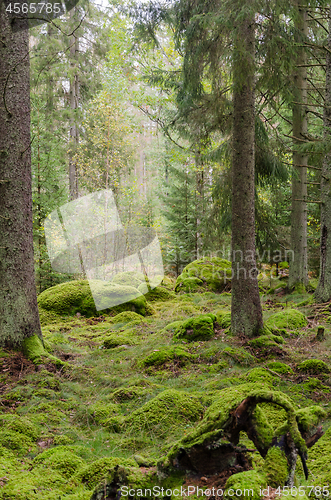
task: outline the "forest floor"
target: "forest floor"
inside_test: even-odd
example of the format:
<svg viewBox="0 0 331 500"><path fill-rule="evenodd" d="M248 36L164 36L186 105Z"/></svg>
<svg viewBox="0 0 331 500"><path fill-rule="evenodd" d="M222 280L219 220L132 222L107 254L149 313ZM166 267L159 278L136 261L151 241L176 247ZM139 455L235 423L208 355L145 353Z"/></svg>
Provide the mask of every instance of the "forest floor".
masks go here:
<svg viewBox="0 0 331 500"><path fill-rule="evenodd" d="M289 396L297 409L320 404L328 414L323 423L324 437L308 451L309 480L305 481L299 461L297 468L297 485L317 485L325 487L320 481L330 481L331 437L328 430L331 420L331 374L326 371L311 373L298 368L303 361L309 359L323 360L331 369L331 304L315 305L310 294L286 294L273 285L279 292L261 295L265 320L276 312L295 308L307 317L307 325L299 329L288 329L282 344L276 348L253 347L247 340L231 336L228 328L217 327L211 340L179 343L185 355L176 354L172 330L166 328L171 322L183 320L200 314L230 311L231 293L216 294L212 292L179 294L168 300L157 300L152 303L154 314L129 323L113 323L108 315L92 318L70 317L60 323L43 326L46 349L67 363L59 369L52 365L36 367L20 353L7 350L0 351L1 428L0 433L0 500L89 500L94 489L111 466L118 464L156 470L156 462L166 454L172 444L191 431L220 390L252 381L264 383ZM196 412L158 413L140 421L139 411L165 391L178 391L166 394L182 393L196 401ZM238 471L229 469L226 473L183 478L182 485L199 485L204 488L223 487L228 477ZM257 451L250 454L251 467L260 470L264 461ZM325 326L325 340L316 341L317 326ZM112 338L113 347L105 349L106 338ZM272 488L265 494L265 498L276 498Z"/></svg>

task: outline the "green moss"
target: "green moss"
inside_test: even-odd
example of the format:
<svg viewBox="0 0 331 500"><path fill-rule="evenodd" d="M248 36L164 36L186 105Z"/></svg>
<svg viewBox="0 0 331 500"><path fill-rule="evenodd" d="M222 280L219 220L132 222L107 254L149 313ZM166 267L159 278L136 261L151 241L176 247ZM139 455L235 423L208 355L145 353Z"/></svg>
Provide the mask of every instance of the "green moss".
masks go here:
<svg viewBox="0 0 331 500"><path fill-rule="evenodd" d="M125 323L130 323L135 322L133 323L138 324L144 321L144 317L143 316L132 311L124 311L120 313L113 317L108 320L108 323L114 324Z"/></svg>
<svg viewBox="0 0 331 500"><path fill-rule="evenodd" d="M262 335L249 341L249 345L256 348L261 348L266 347L275 346L284 342L283 337L271 334L269 335Z"/></svg>
<svg viewBox="0 0 331 500"><path fill-rule="evenodd" d="M331 428L329 428L313 447L309 449L308 454L308 458L307 465L311 474L311 483L317 486L324 486L331 483L331 473L330 469L331 457Z"/></svg>
<svg viewBox="0 0 331 500"><path fill-rule="evenodd" d="M224 360L222 360L215 364L210 367L209 370L210 373L218 373L229 367L229 364Z"/></svg>
<svg viewBox="0 0 331 500"><path fill-rule="evenodd" d="M280 374L293 374L293 371L290 366L284 363L277 361L273 361L275 362L269 362L267 365L268 368L273 371Z"/></svg>
<svg viewBox="0 0 331 500"><path fill-rule="evenodd" d="M17 415L9 414L3 414L0 419L1 426L8 430L14 431L24 435L33 441L37 440L40 434L39 428L34 424L26 417L21 417Z"/></svg>
<svg viewBox="0 0 331 500"><path fill-rule="evenodd" d="M132 459L126 459L115 457L106 457L95 461L91 464L81 469L73 478L73 482L77 484L82 483L90 490L94 488L101 480L107 476L109 470L115 466L120 465L125 467L136 466L136 462Z"/></svg>
<svg viewBox="0 0 331 500"><path fill-rule="evenodd" d="M302 283L296 283L292 291L292 293L299 294L305 294L306 292L306 288L304 284Z"/></svg>
<svg viewBox="0 0 331 500"><path fill-rule="evenodd" d="M39 308L39 314L40 322L42 327L47 325L54 324L61 322L63 320L62 316L53 311L49 311L44 309L39 305L38 310Z"/></svg>
<svg viewBox="0 0 331 500"><path fill-rule="evenodd" d="M133 335L125 334L125 332L122 334L115 333L111 335L110 335L103 339L103 347L107 349L111 349L122 345L136 345L138 342L136 338Z"/></svg>
<svg viewBox="0 0 331 500"><path fill-rule="evenodd" d="M231 313L230 311L226 311L222 310L220 311L216 311L216 321L222 329L223 328L230 328L231 326Z"/></svg>
<svg viewBox="0 0 331 500"><path fill-rule="evenodd" d="M88 316L94 316L99 314L96 310L94 301L88 280L75 280L57 285L46 290L38 296L38 304L43 310L55 312L56 314L73 316L78 312L83 315ZM119 312L127 310L132 310L139 314L145 315L146 311L146 300L143 295L137 296L139 293L136 288L98 280L89 281L93 284L94 293L101 305L104 301L106 312L115 311ZM107 305L112 298L115 298L117 303L122 302L118 305L108 309Z"/></svg>
<svg viewBox="0 0 331 500"><path fill-rule="evenodd" d="M93 404L88 408L89 413L92 417L95 422L95 423L100 424L106 419L118 413L118 407L116 404L110 403L107 404L100 402Z"/></svg>
<svg viewBox="0 0 331 500"><path fill-rule="evenodd" d="M226 500L236 499L245 500L248 498L252 500L258 500L262 498L261 489L266 486L266 480L264 476L260 474L253 470L242 472L230 476L226 483L224 490L225 490L223 498ZM232 491L228 491L233 489L234 495L232 495Z"/></svg>
<svg viewBox="0 0 331 500"><path fill-rule="evenodd" d="M227 285L231 282L232 271L230 262L226 260L215 257L205 258L196 260L186 266L181 274L177 277L175 288L180 285L181 282L188 278L193 277L200 279L206 287L212 291L222 292Z"/></svg>
<svg viewBox="0 0 331 500"><path fill-rule="evenodd" d="M275 430L285 423L287 422L287 414L285 410L280 406L272 403L260 403L259 406L262 410L268 422L274 430Z"/></svg>
<svg viewBox="0 0 331 500"><path fill-rule="evenodd" d="M290 329L294 330L298 329L303 328L307 325L307 320L303 313L302 313L296 309L286 309L273 314L272 314L264 324L272 331L276 331L279 329Z"/></svg>
<svg viewBox="0 0 331 500"><path fill-rule="evenodd" d="M324 361L316 359L310 359L302 362L297 366L297 370L301 372L311 374L327 373L331 372L328 366Z"/></svg>
<svg viewBox="0 0 331 500"><path fill-rule="evenodd" d="M216 316L212 314L205 314L194 318L190 318L182 322L176 330L173 336L174 340L182 340L184 339L189 341L204 340L208 340L214 336L214 323L216 319Z"/></svg>
<svg viewBox="0 0 331 500"><path fill-rule="evenodd" d="M38 364L37 365L49 362L52 362L58 366L64 366L65 364L64 362L48 353L44 348L43 344L41 340L37 335L33 335L33 336L25 338L22 344L22 348L25 355L28 359L30 359L34 364Z"/></svg>
<svg viewBox="0 0 331 500"><path fill-rule="evenodd" d="M157 286L147 293L145 293L145 299L152 302L157 301L165 301L172 300L175 298L175 294L167 289L167 288L161 286ZM143 293L144 293L143 290L146 289L146 285L144 284L137 289Z"/></svg>
<svg viewBox="0 0 331 500"><path fill-rule="evenodd" d="M265 459L264 468L264 472L266 476L268 485L274 488L285 485L288 475L288 464L286 456L283 450L277 447L273 446L268 451L267 455Z"/></svg>
<svg viewBox="0 0 331 500"><path fill-rule="evenodd" d="M69 445L73 443L74 441L73 439L66 435L62 434L54 437L53 442L54 445Z"/></svg>
<svg viewBox="0 0 331 500"><path fill-rule="evenodd" d="M119 388L113 392L112 392L111 396L112 400L118 403L120 403L150 394L153 390L154 389L148 386L146 387L139 386L133 385L132 386Z"/></svg>
<svg viewBox="0 0 331 500"><path fill-rule="evenodd" d="M185 425L190 422L195 422L200 419L203 413L204 409L197 397L173 389L169 389L162 392L158 395L130 414L126 419L126 427L132 431L136 431L142 429L164 437L172 426L176 427Z"/></svg>
<svg viewBox="0 0 331 500"><path fill-rule="evenodd" d="M0 445L11 450L19 451L17 452L26 454L30 449L35 449L32 439L21 433L8 429L0 432Z"/></svg>
<svg viewBox="0 0 331 500"><path fill-rule="evenodd" d="M34 462L36 464L42 464L46 468L50 468L57 471L62 474L65 478L69 478L79 469L83 468L86 464L83 459L74 453L70 447L64 446L56 446L58 447L51 448L43 452L35 457Z"/></svg>
<svg viewBox="0 0 331 500"><path fill-rule="evenodd" d="M223 354L232 358L234 362L240 364L238 365L249 366L255 364L256 360L256 358L242 348L234 348L228 347L223 350Z"/></svg>
<svg viewBox="0 0 331 500"><path fill-rule="evenodd" d="M296 418L298 425L301 430L306 432L318 426L321 420L327 417L327 412L320 406L315 405L310 407L300 409L296 411Z"/></svg>
<svg viewBox="0 0 331 500"><path fill-rule="evenodd" d="M186 277L188 278L183 278L176 283L175 290L176 292L193 293L199 292L204 290L203 286L204 282L200 279L196 277Z"/></svg>
<svg viewBox="0 0 331 500"><path fill-rule="evenodd" d="M252 370L246 374L244 375L245 381L252 382L267 383L265 384L271 385L273 384L274 378L271 373L264 369L265 368L257 367Z"/></svg>
<svg viewBox="0 0 331 500"><path fill-rule="evenodd" d="M253 420L256 430L257 440L260 446L264 448L271 445L274 433L273 429L267 420L264 412L260 406L261 403L276 404L284 409L287 414L287 427L286 431L290 433L295 444L302 453L306 453L306 446L297 426L296 416L294 408L290 400L282 393L278 391L272 391L261 384L255 382L240 385L222 390L218 394L211 406L207 409L201 422L185 437L173 446L161 464L163 468L168 468L182 451L205 443L210 447L212 440L217 440L222 436L226 437L225 428L232 425L233 411L246 397L251 397L257 404L253 416Z"/></svg>
<svg viewBox="0 0 331 500"><path fill-rule="evenodd" d="M328 393L330 392L330 388L327 386L321 383L320 380L319 380L315 378L307 378L309 379L302 384L305 390L307 390L310 392L317 391L321 391L327 394Z"/></svg>
<svg viewBox="0 0 331 500"><path fill-rule="evenodd" d="M154 351L141 361L142 366L160 366L168 362L175 362L178 364L183 365L191 361L197 357L192 354L190 354L186 348L181 346L166 346Z"/></svg>

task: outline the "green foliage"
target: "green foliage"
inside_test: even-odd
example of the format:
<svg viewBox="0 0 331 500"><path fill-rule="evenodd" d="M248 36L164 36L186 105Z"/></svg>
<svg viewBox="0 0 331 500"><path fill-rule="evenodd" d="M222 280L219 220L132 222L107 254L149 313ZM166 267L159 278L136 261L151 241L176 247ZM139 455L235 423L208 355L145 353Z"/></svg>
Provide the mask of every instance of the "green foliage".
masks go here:
<svg viewBox="0 0 331 500"><path fill-rule="evenodd" d="M195 318L190 318L182 322L176 329L173 338L176 341L183 339L192 342L198 340L208 340L214 336L214 323L216 319L216 316L212 314L204 314L206 315L201 315Z"/></svg>
<svg viewBox="0 0 331 500"><path fill-rule="evenodd" d="M307 325L307 320L303 313L295 309L286 309L273 314L272 314L264 324L272 331L276 333L278 329L289 329L293 330L302 328Z"/></svg>
<svg viewBox="0 0 331 500"><path fill-rule="evenodd" d="M140 408L132 412L125 420L125 426L130 428L131 431L136 431L140 429L147 431L160 436L165 436L171 426L184 426L189 423L198 421L202 416L204 409L197 397L193 396L181 391L177 391L173 389L169 389L160 393L160 394L146 403Z"/></svg>
<svg viewBox="0 0 331 500"><path fill-rule="evenodd" d="M185 347L177 346L171 347L164 347L157 350L153 352L141 361L141 364L146 367L151 366L160 366L168 362L173 362L177 364L182 365L195 359L197 357L194 355L189 353Z"/></svg>
<svg viewBox="0 0 331 500"><path fill-rule="evenodd" d="M316 359L309 359L302 362L297 366L297 370L304 373L315 374L325 373L329 373L330 372L330 368L328 366L324 361Z"/></svg>

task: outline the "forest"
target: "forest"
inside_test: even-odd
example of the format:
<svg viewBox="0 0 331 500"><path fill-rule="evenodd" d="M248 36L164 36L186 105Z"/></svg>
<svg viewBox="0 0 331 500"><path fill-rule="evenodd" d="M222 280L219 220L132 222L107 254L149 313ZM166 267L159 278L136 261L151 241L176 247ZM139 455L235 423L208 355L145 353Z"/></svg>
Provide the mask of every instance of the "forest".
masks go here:
<svg viewBox="0 0 331 500"><path fill-rule="evenodd" d="M0 500L154 500L197 499L220 500L317 500L331 496L331 215L331 4L323 0L67 0L18 1L0 0Z"/></svg>

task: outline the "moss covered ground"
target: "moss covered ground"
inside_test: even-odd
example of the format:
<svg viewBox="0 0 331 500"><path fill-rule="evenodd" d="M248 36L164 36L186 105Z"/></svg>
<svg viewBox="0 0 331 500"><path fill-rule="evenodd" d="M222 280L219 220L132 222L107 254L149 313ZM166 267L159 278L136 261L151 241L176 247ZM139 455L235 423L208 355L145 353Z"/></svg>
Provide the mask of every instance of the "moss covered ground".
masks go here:
<svg viewBox="0 0 331 500"><path fill-rule="evenodd" d="M310 294L261 294L265 319L271 331L255 342L233 337L230 330L230 294L200 288L192 294L181 286L176 294L170 280L167 286L134 307L95 315L89 301L84 302L84 312L72 288L67 301L55 311L51 306L60 296L49 291L39 301L44 313L43 326L44 347L47 357L42 350L36 366L22 353L4 349L0 350L0 500L99 500L98 483L107 476L135 486L150 487L161 482L172 489L191 484L211 487L216 484L255 488L255 498L259 498L258 488L283 484L286 476L286 460L280 450L272 448L264 459L257 451L247 452L248 470L232 467L227 475L190 477L180 474L169 477L156 477L156 464L169 455L178 442L187 442L203 428L213 429L208 415L215 415L218 400L222 395L223 407L228 396L239 403L247 388L261 387L284 395L297 412L297 422L302 432L307 432L322 419L325 434L308 452L309 480L305 480L302 467L298 460L295 484L325 486L331 482L331 425L331 336L329 332L330 315L328 309L315 305ZM286 425L287 412L277 404L263 402L257 412L265 423L264 428L269 434ZM316 336L318 325L326 328L325 340L318 342ZM255 447L243 432L238 446ZM118 284L128 286L125 275ZM81 294L85 284L77 286Z"/></svg>

